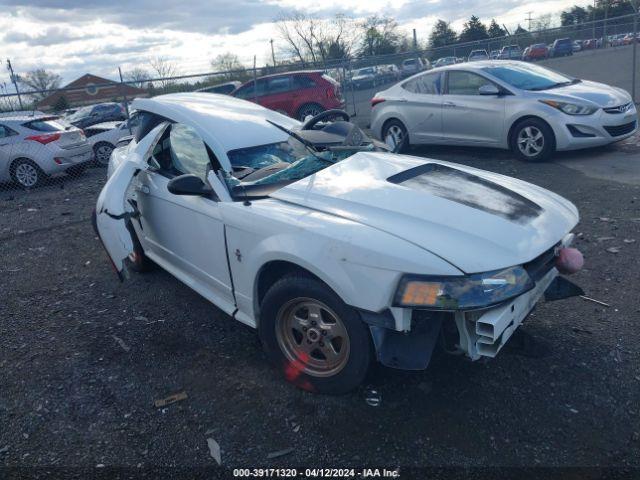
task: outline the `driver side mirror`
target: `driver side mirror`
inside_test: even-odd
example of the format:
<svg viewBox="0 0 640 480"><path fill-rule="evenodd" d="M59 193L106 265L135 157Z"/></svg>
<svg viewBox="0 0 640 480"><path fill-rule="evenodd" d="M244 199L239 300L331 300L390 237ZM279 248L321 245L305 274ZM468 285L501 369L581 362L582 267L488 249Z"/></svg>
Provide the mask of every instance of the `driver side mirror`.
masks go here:
<svg viewBox="0 0 640 480"><path fill-rule="evenodd" d="M479 95L489 96L494 95L500 95L500 90L495 85L491 84L487 84L480 86L478 90Z"/></svg>
<svg viewBox="0 0 640 480"><path fill-rule="evenodd" d="M210 196L213 191L212 188L205 184L205 183L199 176L192 174L184 174L170 180L167 185L168 191L173 194L180 195Z"/></svg>

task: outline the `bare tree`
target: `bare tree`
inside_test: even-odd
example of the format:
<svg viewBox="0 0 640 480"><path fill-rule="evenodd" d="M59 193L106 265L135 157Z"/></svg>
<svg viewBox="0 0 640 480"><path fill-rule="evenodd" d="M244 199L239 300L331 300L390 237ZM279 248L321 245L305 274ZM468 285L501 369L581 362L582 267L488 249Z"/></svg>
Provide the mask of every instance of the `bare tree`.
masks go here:
<svg viewBox="0 0 640 480"><path fill-rule="evenodd" d="M14 111L19 109L19 104L16 96L4 96L0 98L0 112L10 111ZM7 95L11 93L5 81L0 84L0 94Z"/></svg>
<svg viewBox="0 0 640 480"><path fill-rule="evenodd" d="M59 88L62 80L61 76L55 73L39 68L26 73L25 75L20 75L18 80L26 94L30 91L34 91L53 90ZM36 93L28 95L36 101L38 101L49 95L49 93Z"/></svg>
<svg viewBox="0 0 640 480"><path fill-rule="evenodd" d="M129 71L130 72L125 73L124 77L127 82L131 82L132 85L139 88L144 88L148 80L151 76L148 71L140 67L136 67Z"/></svg>
<svg viewBox="0 0 640 480"><path fill-rule="evenodd" d="M245 74L245 68L240 61L238 55L228 52L226 53L217 55L211 62L211 66L214 71L224 72L226 73L218 74L212 77L212 80L217 81L229 81L235 78L244 78Z"/></svg>
<svg viewBox="0 0 640 480"><path fill-rule="evenodd" d="M280 37L285 42L289 53L304 65L309 62L315 63L324 62L331 59L348 57L351 53L351 45L355 39L353 35L357 31L353 26L353 20L343 15L338 15L332 19L321 19L309 16L298 12L280 17L276 22L276 27Z"/></svg>
<svg viewBox="0 0 640 480"><path fill-rule="evenodd" d="M553 15L548 13L539 16L539 17L533 20L531 24L532 26L531 31L540 31L549 29L556 25L555 19Z"/></svg>
<svg viewBox="0 0 640 480"><path fill-rule="evenodd" d="M176 82L170 78L177 74L177 69L176 64L163 57L156 57L150 60L150 66L155 74L160 78L159 82L162 88L166 91L169 87Z"/></svg>

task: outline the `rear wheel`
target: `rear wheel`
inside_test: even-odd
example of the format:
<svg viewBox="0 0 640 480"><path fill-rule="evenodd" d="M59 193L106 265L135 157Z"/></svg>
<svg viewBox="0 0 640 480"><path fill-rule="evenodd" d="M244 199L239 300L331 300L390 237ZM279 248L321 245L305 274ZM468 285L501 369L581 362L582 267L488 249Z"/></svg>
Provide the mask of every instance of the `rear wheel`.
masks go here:
<svg viewBox="0 0 640 480"><path fill-rule="evenodd" d="M24 188L33 188L42 184L46 177L46 175L36 163L29 159L23 158L18 158L12 164L10 170L11 177L15 183Z"/></svg>
<svg viewBox="0 0 640 480"><path fill-rule="evenodd" d="M112 153L114 149L114 146L107 142L98 142L93 148L95 156L95 161L98 165L103 166L107 166L109 162Z"/></svg>
<svg viewBox="0 0 640 480"><path fill-rule="evenodd" d="M382 139L395 153L403 153L409 146L409 137L405 126L398 120L393 119L385 123L382 130Z"/></svg>
<svg viewBox="0 0 640 480"><path fill-rule="evenodd" d="M553 132L547 123L537 118L529 118L518 123L513 130L510 141L511 150L521 159L526 161L537 162L547 160L555 150L555 140Z"/></svg>
<svg viewBox="0 0 640 480"><path fill-rule="evenodd" d="M313 117L319 114L325 110L325 108L318 104L314 103L309 103L301 106L298 111L296 116L298 120L303 121L309 116Z"/></svg>
<svg viewBox="0 0 640 480"><path fill-rule="evenodd" d="M364 379L372 358L369 332L355 310L347 305L323 283L313 278L300 275L290 275L279 280L268 290L261 304L261 313L259 332L265 351L271 362L282 372L286 379L298 387L308 391L330 394L341 394L356 388Z"/></svg>

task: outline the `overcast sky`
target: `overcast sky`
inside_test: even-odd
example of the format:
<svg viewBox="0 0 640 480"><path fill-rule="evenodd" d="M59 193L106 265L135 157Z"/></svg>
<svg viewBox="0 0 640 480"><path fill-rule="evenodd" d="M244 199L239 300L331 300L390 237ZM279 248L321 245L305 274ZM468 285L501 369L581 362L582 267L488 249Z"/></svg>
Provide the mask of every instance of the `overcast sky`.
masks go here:
<svg viewBox="0 0 640 480"><path fill-rule="evenodd" d="M318 0L303 2L295 0L51 0L0 0L0 49L3 64L9 57L18 73L41 67L56 71L67 82L87 72L116 79L118 64L125 71L136 66L148 68L149 58L161 56L174 60L181 74L209 71L209 61L218 54L230 51L236 53L248 66L256 53L258 65L263 65L270 55L269 39L274 37L277 55L282 45L273 26L273 20L283 13L298 10L323 16L344 13L357 19L374 14L393 15L408 34L416 27L419 39L425 42L436 19L441 18L451 22L457 30L472 13L488 23L492 17L511 28L520 23L526 26L527 12L532 11L534 17L548 13L557 13L574 4L589 4L589 0L344 0ZM0 83L9 80L4 67L0 72Z"/></svg>

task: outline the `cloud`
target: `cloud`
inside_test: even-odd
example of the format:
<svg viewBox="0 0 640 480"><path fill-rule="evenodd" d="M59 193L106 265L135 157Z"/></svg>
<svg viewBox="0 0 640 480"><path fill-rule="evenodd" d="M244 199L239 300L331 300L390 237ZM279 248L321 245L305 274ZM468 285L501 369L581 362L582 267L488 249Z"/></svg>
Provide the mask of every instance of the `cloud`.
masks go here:
<svg viewBox="0 0 640 480"><path fill-rule="evenodd" d="M255 0L193 0L189 2L180 2L164 0L138 0L134 2L127 0L100 1L96 0L0 0L0 5L5 5L10 8L18 8L23 14L40 21L79 22L99 21L118 24L133 28L144 28L167 29L186 32L215 33L225 33L236 34L249 30L253 25L271 21L284 11L278 4L267 1Z"/></svg>
<svg viewBox="0 0 640 480"><path fill-rule="evenodd" d="M21 31L10 31L4 35L3 40L5 42L25 43L30 46L48 46L66 43L73 41L84 40L97 37L97 34L81 34L75 33L71 30L58 27L49 27L42 33L34 35L30 35Z"/></svg>

